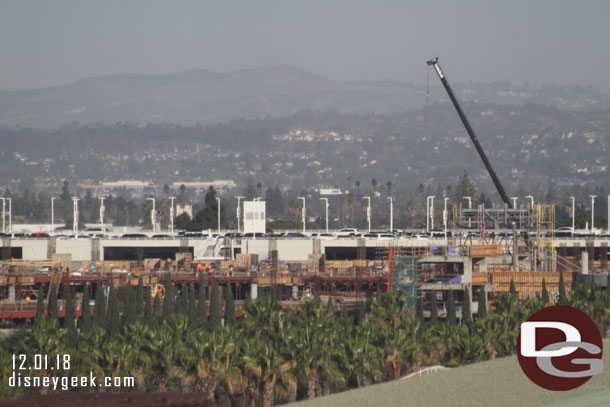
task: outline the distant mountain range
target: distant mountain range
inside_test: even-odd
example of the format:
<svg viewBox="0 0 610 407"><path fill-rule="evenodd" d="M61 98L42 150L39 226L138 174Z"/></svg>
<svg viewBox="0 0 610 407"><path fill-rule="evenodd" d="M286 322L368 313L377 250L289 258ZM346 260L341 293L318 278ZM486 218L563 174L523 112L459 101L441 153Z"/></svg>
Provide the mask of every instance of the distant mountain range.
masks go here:
<svg viewBox="0 0 610 407"><path fill-rule="evenodd" d="M401 112L420 108L426 104L426 89L424 85L410 85L393 81L373 82L340 82L309 73L291 66L278 65L225 73L197 70L168 75L119 74L84 79L65 85L39 89L5 92L0 92L0 127L14 127L55 128L71 122L85 123L130 121L137 123L156 123L167 122L188 125L197 123L206 124L223 122L236 118L255 118L288 116L305 109L318 111L337 110L344 113L357 114L373 113L378 114ZM488 84L475 83L453 84L461 100L483 103L518 104L531 102L571 109L607 108L610 104L607 97L594 88L577 86L545 86L535 89L514 86L507 81ZM445 92L438 86L432 86L430 103L448 101Z"/></svg>

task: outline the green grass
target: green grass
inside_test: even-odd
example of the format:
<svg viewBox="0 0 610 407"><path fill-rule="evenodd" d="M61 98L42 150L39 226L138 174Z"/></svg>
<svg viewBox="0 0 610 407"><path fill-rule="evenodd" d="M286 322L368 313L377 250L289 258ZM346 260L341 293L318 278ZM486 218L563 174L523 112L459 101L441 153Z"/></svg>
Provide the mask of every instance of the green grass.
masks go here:
<svg viewBox="0 0 610 407"><path fill-rule="evenodd" d="M559 407L610 405L610 339L605 339L604 344L604 372L594 377L581 387L567 392L555 392L542 389L529 380L523 373L515 356L470 365L424 376L390 382L297 403L294 405L315 407L334 406L419 406L469 406L516 406L520 407L545 405L550 403L561 402L553 405ZM574 399L581 396L586 397Z"/></svg>

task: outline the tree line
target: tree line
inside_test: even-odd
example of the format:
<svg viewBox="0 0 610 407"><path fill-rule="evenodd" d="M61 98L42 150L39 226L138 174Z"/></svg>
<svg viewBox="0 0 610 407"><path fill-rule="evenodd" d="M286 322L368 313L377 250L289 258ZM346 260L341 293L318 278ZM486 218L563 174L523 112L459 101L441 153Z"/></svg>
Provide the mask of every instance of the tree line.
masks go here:
<svg viewBox="0 0 610 407"><path fill-rule="evenodd" d="M545 287L540 298L530 298L520 301L512 283L510 292L497 298L489 312L483 295L479 293L479 312L473 316L465 305L461 322L455 316L454 292L450 292L447 319L439 320L433 303L429 319L423 317L423 304L419 300L414 310L400 292L379 293L369 306L362 301L357 312L350 312L329 298L325 306L319 297L306 301L291 311L283 311L274 294L247 301L237 318L230 284L226 286L224 308L216 280L212 280L209 301L206 297L203 276L197 287L191 285L175 286L167 276L164 301L157 295L151 300L150 290L139 281L137 286L128 285L120 302L116 287L104 287L99 281L95 290L95 306L91 314L87 286L82 301L83 314L77 328L70 288L59 290L65 303L65 317L58 318L57 299L52 288L46 315L40 292L36 319L31 329L21 330L2 340L0 348L0 367L3 379L0 383L0 398L14 398L36 393L38 389L8 388L6 378L12 374L10 358L12 354L71 355L72 365L69 375L87 375L92 372L99 377L131 376L135 378L135 389L105 389L112 392L125 391L154 392L160 391L203 392L212 405L264 406L310 398L391 380L430 365L457 366L514 354L520 324L536 311L550 304ZM561 281L558 302L581 309L595 321L604 336L610 332L610 292L591 283L577 285L567 296ZM62 372L38 369L30 375L59 376Z"/></svg>

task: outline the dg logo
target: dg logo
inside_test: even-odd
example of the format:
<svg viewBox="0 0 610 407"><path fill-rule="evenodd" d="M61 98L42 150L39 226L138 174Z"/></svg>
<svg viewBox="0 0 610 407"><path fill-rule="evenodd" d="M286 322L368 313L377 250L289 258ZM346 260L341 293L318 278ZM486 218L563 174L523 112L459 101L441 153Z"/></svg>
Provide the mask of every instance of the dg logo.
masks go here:
<svg viewBox="0 0 610 407"><path fill-rule="evenodd" d="M603 363L602 359L603 347L601 335L595 323L584 313L572 307L559 305L545 308L533 314L526 322L522 323L517 344L517 353L520 366L529 379L538 385L546 389L556 391L564 391L576 388L588 381L594 375L602 373L603 369Z"/></svg>

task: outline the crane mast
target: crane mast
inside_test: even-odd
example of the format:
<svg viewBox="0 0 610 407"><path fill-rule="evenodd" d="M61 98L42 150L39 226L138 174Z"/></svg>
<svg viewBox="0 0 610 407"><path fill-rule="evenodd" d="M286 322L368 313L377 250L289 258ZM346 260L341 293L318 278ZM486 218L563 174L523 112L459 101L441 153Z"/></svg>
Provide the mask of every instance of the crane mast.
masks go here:
<svg viewBox="0 0 610 407"><path fill-rule="evenodd" d="M509 209L512 209L512 204L495 172L479 142L477 137L469 123L469 122L466 116L458 102L445 76L438 63L438 57L427 61L427 64L434 67L441 81L453 104L474 145L494 183L494 184L502 199Z"/></svg>

